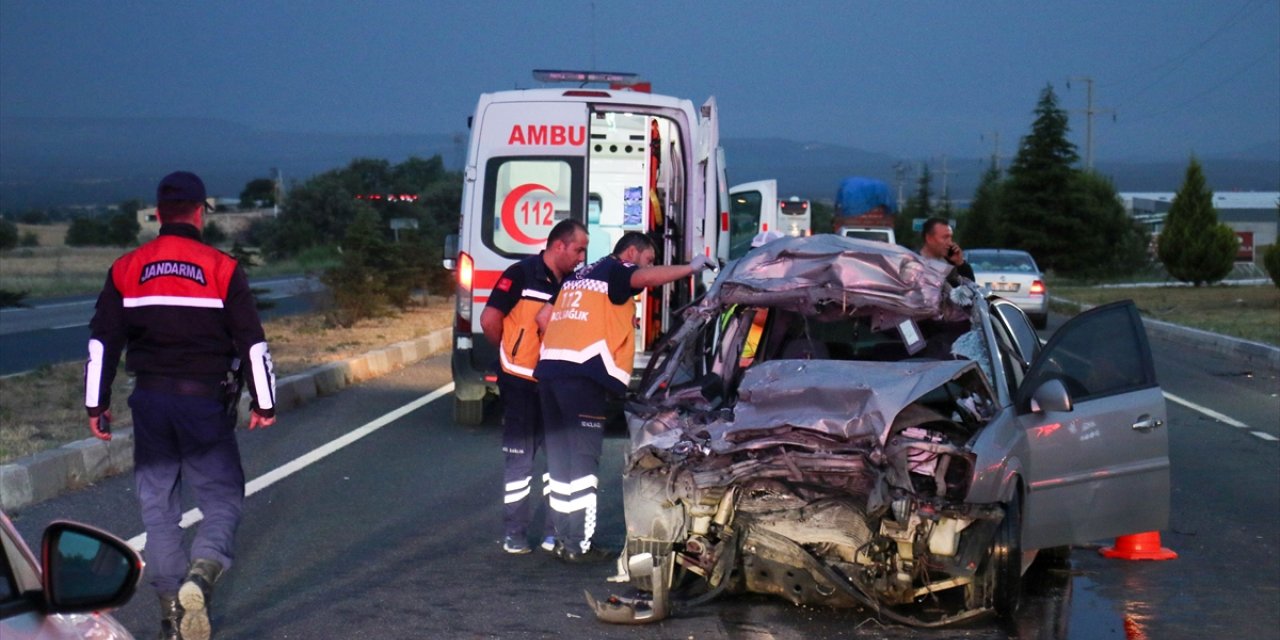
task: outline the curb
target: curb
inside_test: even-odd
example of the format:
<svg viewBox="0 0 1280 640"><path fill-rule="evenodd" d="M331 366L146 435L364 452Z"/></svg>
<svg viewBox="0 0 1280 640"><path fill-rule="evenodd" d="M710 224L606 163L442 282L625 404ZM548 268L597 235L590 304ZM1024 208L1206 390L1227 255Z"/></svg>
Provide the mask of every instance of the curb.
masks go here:
<svg viewBox="0 0 1280 640"><path fill-rule="evenodd" d="M133 466L132 428L123 428L114 432L110 442L89 438L38 453L0 466L0 509L8 513L86 486L104 478L131 470ZM277 410L283 412L302 406L318 397L334 394L344 388L385 374L449 349L451 342L451 329L445 327L422 337L401 342L345 360L326 364L277 380L276 391ZM246 393L240 400L240 415L246 415L249 409L249 397Z"/></svg>
<svg viewBox="0 0 1280 640"><path fill-rule="evenodd" d="M1280 372L1280 348L1262 343L1235 338L1198 329L1187 327L1149 318L1143 316L1143 322L1150 337L1162 339L1178 343L1189 343L1196 347L1213 353L1240 358L1254 364ZM1095 307L1067 299L1051 296L1051 301L1073 306L1083 312Z"/></svg>

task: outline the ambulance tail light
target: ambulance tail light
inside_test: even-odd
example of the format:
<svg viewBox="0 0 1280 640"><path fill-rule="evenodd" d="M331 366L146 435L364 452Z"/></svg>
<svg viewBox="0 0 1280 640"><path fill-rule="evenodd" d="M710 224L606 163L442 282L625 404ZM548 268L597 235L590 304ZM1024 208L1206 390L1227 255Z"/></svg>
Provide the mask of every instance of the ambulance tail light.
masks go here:
<svg viewBox="0 0 1280 640"><path fill-rule="evenodd" d="M720 213L721 227L721 231L725 232L729 232L729 213L726 211Z"/></svg>
<svg viewBox="0 0 1280 640"><path fill-rule="evenodd" d="M455 332L459 335L471 334L471 325L474 267L474 259L464 251L458 254L457 269L457 277L458 289L456 297Z"/></svg>

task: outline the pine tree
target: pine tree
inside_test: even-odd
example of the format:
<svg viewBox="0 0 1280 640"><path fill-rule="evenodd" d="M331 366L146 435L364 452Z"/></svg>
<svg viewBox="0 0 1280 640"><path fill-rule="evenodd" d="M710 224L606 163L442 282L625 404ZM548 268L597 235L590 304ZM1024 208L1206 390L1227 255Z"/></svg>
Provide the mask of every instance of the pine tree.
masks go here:
<svg viewBox="0 0 1280 640"><path fill-rule="evenodd" d="M1001 197L1002 185L1001 174L993 162L984 173L977 188L970 207L955 231L958 243L965 248L992 247L1001 247L1005 245L1001 225L1002 219Z"/></svg>
<svg viewBox="0 0 1280 640"><path fill-rule="evenodd" d="M1219 281L1230 273L1238 247L1234 232L1226 225L1219 222L1217 212L1212 203L1213 192L1207 189L1200 162L1192 155L1182 185L1176 195L1167 216L1158 244L1158 255L1171 276L1183 282L1191 282L1196 286Z"/></svg>
<svg viewBox="0 0 1280 640"><path fill-rule="evenodd" d="M1079 159L1075 146L1067 139L1068 123L1066 112L1059 107L1051 84L1041 92L1031 133L1024 137L1010 169L1001 209L1004 244L1030 252L1044 269L1056 269L1067 257L1068 253L1079 250L1079 242L1105 242L1081 222L1072 207L1075 170L1072 165Z"/></svg>

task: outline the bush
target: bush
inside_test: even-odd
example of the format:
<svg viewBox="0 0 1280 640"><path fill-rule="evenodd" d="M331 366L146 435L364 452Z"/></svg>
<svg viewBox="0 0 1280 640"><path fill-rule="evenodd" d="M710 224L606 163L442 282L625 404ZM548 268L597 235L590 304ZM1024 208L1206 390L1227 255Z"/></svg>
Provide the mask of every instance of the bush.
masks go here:
<svg viewBox="0 0 1280 640"><path fill-rule="evenodd" d="M31 247L35 247L39 246L39 237L33 230L27 230L21 234L21 237L19 242L20 246L28 248Z"/></svg>
<svg viewBox="0 0 1280 640"><path fill-rule="evenodd" d="M1275 285L1280 289L1280 242L1268 246L1264 251L1263 256L1263 263L1266 270Z"/></svg>
<svg viewBox="0 0 1280 640"><path fill-rule="evenodd" d="M0 219L0 250L8 250L18 246L19 238L17 227L11 221Z"/></svg>
<svg viewBox="0 0 1280 640"><path fill-rule="evenodd" d="M68 246L95 246L106 244L108 233L107 225L97 218L79 217L73 219L66 233L65 242Z"/></svg>
<svg viewBox="0 0 1280 640"><path fill-rule="evenodd" d="M211 246L215 246L226 242L228 237L225 231L215 221L209 221L204 224L202 235L203 242Z"/></svg>

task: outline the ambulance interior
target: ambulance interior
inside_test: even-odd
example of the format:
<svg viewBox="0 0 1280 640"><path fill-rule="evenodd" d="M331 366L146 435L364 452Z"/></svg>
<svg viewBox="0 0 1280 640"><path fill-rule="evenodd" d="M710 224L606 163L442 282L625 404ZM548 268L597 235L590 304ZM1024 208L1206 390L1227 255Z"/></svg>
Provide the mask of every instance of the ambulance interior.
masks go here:
<svg viewBox="0 0 1280 640"><path fill-rule="evenodd" d="M587 263L592 263L610 253L623 234L629 231L651 232L657 246L656 264L682 262L678 243L683 233L672 224L683 219L684 157L678 124L664 117L613 111L599 111L592 114L588 147L587 221L589 240ZM642 294L637 310L637 343L647 350L660 331L663 321L649 291ZM667 285L655 295L671 295L671 285Z"/></svg>

